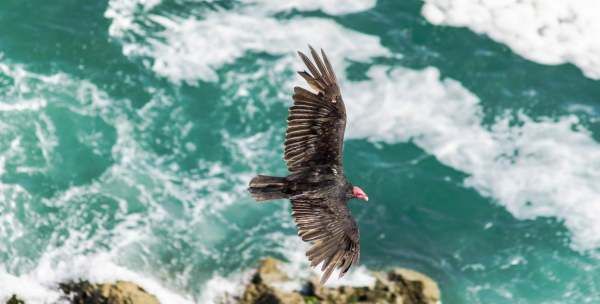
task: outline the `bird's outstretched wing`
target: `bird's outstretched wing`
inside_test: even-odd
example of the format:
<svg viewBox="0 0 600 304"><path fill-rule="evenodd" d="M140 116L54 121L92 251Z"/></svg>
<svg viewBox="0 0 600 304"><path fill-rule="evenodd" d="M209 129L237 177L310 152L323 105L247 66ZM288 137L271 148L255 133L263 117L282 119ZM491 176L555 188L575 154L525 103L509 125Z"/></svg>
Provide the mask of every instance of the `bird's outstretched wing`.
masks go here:
<svg viewBox="0 0 600 304"><path fill-rule="evenodd" d="M342 161L343 143L346 120L346 112L334 72L325 53L321 50L322 60L314 49L310 47L314 63L303 53L298 52L309 71L302 71L298 72L316 92L315 93L300 87L294 87L294 105L289 109L288 124L286 134L284 158L291 173L314 170L316 168L325 168L331 173L338 174L342 170Z"/></svg>
<svg viewBox="0 0 600 304"><path fill-rule="evenodd" d="M325 283L335 268L340 269L340 278L344 275L352 265L358 262L360 252L358 227L346 206L345 202L332 201L328 202L320 199L292 199L292 214L298 229L298 233L302 240L312 242L312 246L306 253L310 262L312 267L316 266L323 262L321 270L325 272L321 279L321 283Z"/></svg>

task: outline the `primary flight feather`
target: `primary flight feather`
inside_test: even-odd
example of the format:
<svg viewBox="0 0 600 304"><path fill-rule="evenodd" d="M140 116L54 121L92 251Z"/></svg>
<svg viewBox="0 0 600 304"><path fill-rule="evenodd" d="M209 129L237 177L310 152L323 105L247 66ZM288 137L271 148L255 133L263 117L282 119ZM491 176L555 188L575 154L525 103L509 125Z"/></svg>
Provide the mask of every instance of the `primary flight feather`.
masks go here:
<svg viewBox="0 0 600 304"><path fill-rule="evenodd" d="M358 227L347 206L348 201L353 198L368 200L367 196L363 190L351 184L345 176L342 162L343 156L343 144L346 121L346 111L335 74L326 54L321 49L321 57L313 48L309 47L313 62L303 52L297 52L309 71L298 72L314 92L295 86L293 96L294 104L290 107L286 134L284 156L290 174L286 177L278 177L259 175L251 179L248 190L257 201L289 198L292 205L292 214L298 229L298 234L304 241L311 242L312 246L306 253L312 267L322 264L322 283L327 281L334 269L340 269L340 278L358 261L360 253Z"/></svg>

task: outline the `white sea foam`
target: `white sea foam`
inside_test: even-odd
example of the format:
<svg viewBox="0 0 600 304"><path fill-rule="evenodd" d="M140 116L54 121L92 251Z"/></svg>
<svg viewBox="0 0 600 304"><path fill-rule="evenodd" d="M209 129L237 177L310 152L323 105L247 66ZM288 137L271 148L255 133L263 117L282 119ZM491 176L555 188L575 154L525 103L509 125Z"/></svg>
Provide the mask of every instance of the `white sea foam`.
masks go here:
<svg viewBox="0 0 600 304"><path fill-rule="evenodd" d="M113 20L109 28L109 35L116 37L123 37L128 30L139 34L144 34L144 30L140 25L135 23L136 15L143 14L149 11L161 2L161 0L127 0L123 1L120 0L116 1L110 1L104 16Z"/></svg>
<svg viewBox="0 0 600 304"><path fill-rule="evenodd" d="M294 2L276 2L267 1L253 3L233 11L224 11L208 13L200 19L192 16L181 17L169 15L150 14L138 21L132 20L130 14L115 14L111 4L105 15L113 20L111 34L115 37L122 39L124 54L131 56L148 57L152 59L151 70L177 83L182 82L194 83L198 80L218 81L216 70L226 64L230 64L248 52L264 52L277 55L292 55L297 50L306 48L306 43L311 43L327 50L334 64L340 66L343 58L359 61L367 61L372 57L389 55L389 51L382 47L378 38L347 29L330 20L319 18L295 18L288 20L279 20L266 13L291 7L306 9L320 7L312 3ZM139 31L140 24L156 24L162 31L145 33L153 38L145 41L129 41L127 35ZM110 1L117 7L122 1ZM130 24L129 28L122 24Z"/></svg>
<svg viewBox="0 0 600 304"><path fill-rule="evenodd" d="M309 249L309 245L295 235L291 237L285 237L281 236L282 242L281 253L285 256L288 262L282 265L286 273L293 273L297 279L307 279L313 276L321 277L323 273L320 269L321 264L311 269L305 253ZM324 286L328 287L347 286L373 286L375 279L365 267L360 265L356 265L343 277L339 279L339 271L334 271L330 278ZM291 285L288 289L297 289L302 286L297 285Z"/></svg>
<svg viewBox="0 0 600 304"><path fill-rule="evenodd" d="M15 104L5 103L0 103L0 112L5 111L5 112L14 111L36 111L46 106L46 101L43 99L31 99L33 100L29 100Z"/></svg>
<svg viewBox="0 0 600 304"><path fill-rule="evenodd" d="M311 268L306 257L305 252L308 248L308 244L303 242L296 236L274 233L270 237L276 240L282 246L278 248L280 252L286 259L281 265L281 269L284 273L293 274L289 281L277 285L278 288L288 291L301 290L302 283L313 277L320 277L322 274L318 267ZM244 290L243 288L250 280L255 269L251 268L241 270L224 277L220 274L216 274L204 285L202 295L200 299L200 303L221 303L224 299L226 303L233 302L233 298L242 294ZM339 278L336 271L333 273L328 281L324 286L328 287L349 286L361 287L364 286L373 286L375 282L375 278L364 265L352 268L343 278ZM285 217L285 213L280 216Z"/></svg>
<svg viewBox="0 0 600 304"><path fill-rule="evenodd" d="M329 1L307 0L277 1L279 0L242 0L241 3L249 9L247 13L260 14L272 14L294 10L303 11L313 11L320 10L328 14L335 15L340 15L364 11L372 8L376 5L376 0L333 0ZM109 30L109 34L114 37L123 38L130 32L138 34L147 35L148 33L144 28L144 19L148 16L150 11L160 4L163 0L110 0L104 16L112 20Z"/></svg>
<svg viewBox="0 0 600 304"><path fill-rule="evenodd" d="M321 18L294 18L286 21L273 18L269 9L256 9L257 6L272 7L268 2L256 2L251 5L238 7L232 11L209 13L200 20L193 17L161 16L152 13L145 20L162 25L162 32L146 34L161 38L133 44L124 41L124 50L129 46L141 55L153 58L152 70L174 81L216 80L216 70L251 51L285 55L282 60L289 61L294 49L303 49L306 41L326 49L340 77L348 103L350 122L348 127L349 137L393 142L411 140L449 166L471 175L465 183L501 203L518 218L534 218L540 216L551 216L563 220L572 233L575 247L585 249L600 247L600 225L597 220L600 216L594 209L598 205L599 189L591 181L598 179L598 145L586 130L580 128L575 116L534 120L523 114L518 115L519 124L512 126L508 117L499 117L492 126L482 127L482 111L478 98L455 81L439 79L439 73L433 68L417 71L379 66L370 68L371 81L345 83L346 59L367 62L378 56L390 56L391 52L382 46L377 38L346 29L330 20ZM573 12L568 19L558 12L565 4L541 4L530 1L505 1L501 3L482 2L477 8L494 8L486 16L501 12L509 35L513 19L506 17L514 5L525 14L540 14L527 19L537 21L537 26L546 26L551 39L541 34L534 46L539 61L557 63L568 57L578 61L579 56L564 55L574 46L556 37L570 32L562 27L576 26L590 18L583 8L588 1L576 1L564 8ZM454 5L450 2L430 1L424 7L424 14L435 23L472 18L485 26L492 26L480 20L496 20L488 17L477 19L482 14L463 14L460 9L469 8L468 4ZM595 47L585 28L583 42L592 44L575 50L580 54L591 54ZM547 52L546 40L558 45L558 51ZM204 50L202 56L196 55L199 48ZM598 23L594 21L588 26L593 29ZM516 35L518 41L527 42Z"/></svg>
<svg viewBox="0 0 600 304"><path fill-rule="evenodd" d="M120 280L134 282L156 297L160 303L173 303L190 304L195 302L190 299L164 287L162 283L146 275L134 272L113 262L114 257L104 254L92 256L86 256L82 255L72 256L67 260L57 264L43 258L38 267L25 275L15 276L8 273L0 268L0 282L3 286L0 290L0 300L7 299L14 294L27 303L56 303L62 296L58 290L58 283L86 279L93 283L114 282Z"/></svg>
<svg viewBox="0 0 600 304"><path fill-rule="evenodd" d="M520 113L518 126L509 125L509 118L501 117L492 126L484 127L478 98L451 79L441 81L435 68L419 71L379 66L369 69L370 80L349 82L344 78L345 58L368 63L373 57L390 55L377 38L346 29L329 20L318 18L295 18L291 20L279 20L269 15L274 11L294 9L313 10L315 4L269 7L257 14L245 14L244 9L209 13L200 20L189 16L163 16L148 12L157 7L160 1L111 1L106 16L112 19L111 35L123 40L124 54L151 58L150 67L157 73L174 81L216 80L218 69L240 58L248 51L282 55L288 63L295 49L304 49L306 41L326 49L342 81L344 95L348 101L350 121L348 129L349 137L392 142L411 140L445 164L469 174L466 184L493 198L519 218L550 216L562 219L573 234L574 246L583 249L600 247L600 216L597 211L600 189L591 182L599 179L598 145L585 130L580 129L574 116L535 121ZM110 195L118 201L120 216L124 216L128 198L139 202L150 210L148 216L142 219L130 216L118 231L102 232L92 240L87 240L74 229L66 249L50 250L38 262L38 266L23 275L15 276L0 271L0 286L10 286L0 298L14 291L33 304L57 297L52 285L63 279L85 278L95 281L119 279L133 280L160 298L163 303L186 303L189 298L167 288L157 279L146 273L136 272L116 263L118 256L103 252L88 256L81 253L95 247L94 242L115 244L115 250L126 249L128 244L143 241L152 235L147 228L167 219L168 214L157 200L170 196L184 202L187 214L192 214L192 223L174 220L174 226L190 226L202 220L203 208L225 206L235 201L238 190L222 190L232 180L241 186L249 176L233 172L221 164L200 164L208 171L207 176L183 173L166 158L144 150L134 133L138 127L150 125L152 112L167 110L171 106L156 98L139 111L133 111L125 101L122 108L111 104L108 96L86 81L61 82L67 92L77 92L80 105L66 105L70 110L83 115L98 116L116 129L118 139L111 152L116 163L92 184L71 188L46 202L48 206L63 207L76 198L112 189ZM282 252L290 262L286 266L291 272L306 268L305 245L294 236L284 236L291 245L283 247ZM224 291L236 292L236 286L225 284L222 276L218 275L205 286L208 299ZM368 284L370 278L360 266L348 276L353 284ZM239 155L253 158L256 141L262 136L247 140L251 148L238 150ZM128 32L150 37L148 41L126 40ZM163 26L161 32L149 33L144 21ZM70 259L82 267L74 270L63 262ZM141 119L140 126L130 122L128 115ZM244 277L242 273L227 278L228 283ZM344 13L320 7L326 14ZM30 83L19 82L24 93ZM235 149L235 137L230 137L230 146ZM10 224L13 218L0 219ZM59 78L48 77L47 83ZM206 35L208 29L217 34Z"/></svg>
<svg viewBox="0 0 600 304"><path fill-rule="evenodd" d="M23 300L27 303L41 304L42 303L54 303L58 300L60 296L59 292L55 289L54 290L42 285L34 279L33 279L28 276L15 276L8 273L0 267L0 282L2 285L2 289L0 289L0 301L5 302L13 295L18 295L19 299Z"/></svg>
<svg viewBox="0 0 600 304"><path fill-rule="evenodd" d="M186 81L192 83L199 79L210 81L218 80L215 69L229 63L233 63L235 59L242 57L247 52L266 52L272 54L293 54L296 50L305 48L306 41L327 49L332 59L343 58L364 61L375 55L386 55L387 51L381 47L377 38L346 29L331 21L315 18L292 19L282 21L267 17L263 18L241 14L228 13L224 14L214 13L201 20L188 19L174 22L170 19L154 17L153 21L165 27L165 31L160 34L165 42L153 41L151 46L154 62L151 69L175 82ZM206 50L200 56L197 51L208 45L212 46L210 51ZM264 35L261 31L269 28L269 35ZM323 32L323 35L313 36L314 32ZM212 35L204 35L210 31Z"/></svg>
<svg viewBox="0 0 600 304"><path fill-rule="evenodd" d="M70 229L68 239L62 241L62 245L54 248L50 245L36 263L34 268L20 274L16 275L6 269L4 264L0 264L0 300L5 300L14 294L28 303L62 303L58 283L84 279L98 283L113 282L119 280L133 281L155 296L163 303L192 303L192 301L164 287L156 280L147 275L138 273L119 265L114 262L118 255L120 250L133 241L140 241L139 228L135 230L128 229L140 220L134 216L129 216L126 221L112 231L101 231L91 236L86 234L84 226ZM0 206L11 208L17 202L23 202L23 198L31 198L26 191L19 186L0 184ZM21 236L25 229L17 219L9 222L10 231L0 229L0 237L10 244ZM87 256L84 252L94 251L101 239L113 244L112 251ZM96 190L79 188L74 190L70 189L64 196L72 198L78 195L89 195ZM5 210L0 218L1 228L5 218L12 218L13 210ZM14 256L8 261L2 261L13 267L20 260L20 256ZM68 218L57 224L57 228L68 228ZM53 235L52 242L62 239ZM7 249L0 246L0 250L4 251ZM112 240L109 235L113 236Z"/></svg>
<svg viewBox="0 0 600 304"><path fill-rule="evenodd" d="M374 141L398 142L411 140L449 166L471 175L465 183L502 204L515 216L522 219L549 216L563 220L573 234L573 245L580 250L600 247L600 225L596 223L600 216L595 210L599 203L600 189L590 182L598 178L600 162L599 146L587 131L579 126L576 116L567 116L554 119L549 118L534 120L523 114L518 115L519 124L511 126L509 117L499 117L491 127L482 126L483 114L478 98L453 80L440 80L438 71L433 68L418 71L380 66L371 67L369 74L372 80L357 82L345 81L345 62L337 58L335 64L346 96L349 116L348 134L349 138L367 138ZM328 53L337 53L343 56L343 45L327 48ZM390 53L386 50L366 53L375 56ZM284 57L282 61L289 62L290 58ZM384 48L373 45L370 49Z"/></svg>
<svg viewBox="0 0 600 304"><path fill-rule="evenodd" d="M167 157L160 156L146 150L140 140L139 130L151 124L155 111L178 111L173 104L162 100L160 94L140 110L134 110L127 101L113 102L106 93L87 81L74 79L64 74L48 77L31 73L19 66L1 64L7 74L13 78L15 85L5 99L18 107L29 101L22 98L29 92L38 92L45 98L53 99L53 94L73 97L56 99L56 103L76 115L99 117L108 125L114 127L117 137L111 151L113 164L100 176L89 183L71 187L49 198L37 199L19 185L0 183L0 252L9 254L9 261L0 261L0 300L16 294L30 303L52 303L59 297L56 284L69 280L85 279L95 282L122 280L133 281L158 297L161 303L191 303L195 301L185 294L192 291L185 288L194 285L191 278L179 285L165 282L160 269L155 272L133 267L116 261L128 261L131 252L138 257L148 253L129 248L150 246L156 241L151 230L169 223L167 229L192 230L202 224L205 212L216 212L237 200L241 189L229 190L229 184L244 185L249 176L231 171L228 167L210 163L200 163L198 172L181 172L179 167ZM44 113L45 108L39 107L33 120L27 113L16 112L7 123L8 128L0 130L2 142L8 149L0 154L0 174L6 174L6 163L11 162L17 172L29 172L20 169L31 162L23 151L27 147L39 150L46 165L57 150L58 134L51 118ZM25 216L41 216L27 206L40 204L59 210L67 218L39 217L40 224L54 227L56 233L52 233L39 258L16 255L13 244L24 235L31 234L29 224L23 223L15 216L17 203L26 211ZM116 202L118 208L107 208L91 221L82 220L91 211L86 207L93 196ZM173 217L164 206L164 201L177 200L185 210L186 218ZM25 145L20 127L26 120L35 130L24 129L32 134ZM202 245L210 246L211 238L205 237L198 243L187 242L202 251ZM176 115L171 115L173 126L184 129ZM142 217L138 212L130 213L132 208L145 210ZM251 160L250 151L239 151ZM115 221L117 226L107 229L113 224L104 221ZM218 238L218 233L212 233L212 238Z"/></svg>
<svg viewBox="0 0 600 304"><path fill-rule="evenodd" d="M180 295L175 292L164 287L164 284L146 275L134 272L122 266L115 264L111 255L104 254L93 256L78 256L57 265L48 263L46 265L43 260L34 273L36 277L36 281L48 282L50 286L54 282L63 282L71 280L76 280L80 278L85 278L92 282L102 283L107 282L113 282L121 280L134 282L150 293L156 296L161 303L194 303L191 299Z"/></svg>
<svg viewBox="0 0 600 304"><path fill-rule="evenodd" d="M16 213L20 206L19 206L18 202L24 199L29 199L30 195L21 187L17 185L9 185L0 183L0 252L9 252L8 246L23 236L24 232L23 225L17 218ZM3 265L0 263L0 271Z"/></svg>
<svg viewBox="0 0 600 304"><path fill-rule="evenodd" d="M421 71L375 66L367 72L371 80L349 83L344 88L349 116L348 137L353 138L366 138L374 141L399 142L412 141L446 165L469 174L465 184L492 198L504 206L517 218L528 219L539 217L554 217L562 221L572 234L572 243L575 248L582 250L600 247L600 184L594 181L600 180L600 144L594 140L588 131L579 126L577 117L571 115L558 118L543 118L535 120L521 113L516 114L518 123L512 123L508 115L499 118L489 127L482 126L483 114L478 98L454 80L440 80L439 72L434 68L428 68Z"/></svg>
<svg viewBox="0 0 600 304"><path fill-rule="evenodd" d="M581 69L586 76L595 79L600 79L600 39L598 34L600 30L600 20L598 13L600 9L600 2L593 0L552 1L538 0L497 0L475 1L451 0L426 0L422 12L426 19L433 24L438 24L467 27L478 33L484 33L496 41L506 44L515 52L528 59L544 64L551 64L572 63Z"/></svg>
<svg viewBox="0 0 600 304"><path fill-rule="evenodd" d="M250 281L253 273L252 270L243 270L234 273L228 276L223 276L219 274L216 274L204 284L202 293L199 300L199 303L208 303L206 304L215 303L236 303L235 298L243 293L245 285Z"/></svg>
<svg viewBox="0 0 600 304"><path fill-rule="evenodd" d="M598 145L587 131L580 128L575 116L534 120L523 114L518 115L519 124L511 125L508 117L500 117L490 126L483 126L481 106L477 97L453 80L440 80L438 71L430 67L422 71L376 66L369 70L369 80L350 82L345 77L346 59L367 62L378 56L392 56L391 52L381 45L378 38L344 28L329 19L296 17L286 20L273 17L275 13L296 9L302 11L321 10L328 14L343 14L373 7L371 2L355 9L343 10L307 2L246 1L229 11L210 12L201 17L159 12L159 1L124 1L112 0L105 16L111 19L110 35L121 41L124 55L138 58L157 74L176 83L219 80L218 70L251 52L266 53L283 57L273 64L297 62L291 59L295 50L305 49L305 42L326 49L340 78L349 110L348 138L366 138L373 141L399 142L411 140L446 165L469 174L465 184L496 200L518 218L550 216L563 220L573 235L573 246L578 249L600 248L600 216L597 211L600 189L591 182L598 179ZM562 45L549 53L541 54L541 49L554 47L562 33L572 34L569 29L553 25L561 14L547 14L546 18L530 18L540 25L548 24L545 34L538 37L512 38L519 46L512 46L516 51L543 63L574 62L593 78L598 64L589 56L595 48L587 33L580 34L588 45L579 45L572 50ZM233 283L248 278L245 271L228 276L217 274L204 286L202 299L211 299L226 292L233 293L240 291ZM292 250L283 252L289 261L289 270L302 275L307 268L305 256L301 253L305 247L295 236L287 236L283 239L290 242ZM433 23L451 23L442 6L430 7L441 2L430 1L424 8L424 13ZM492 25L484 25L480 31L500 41L510 34L496 35ZM252 88L252 81L247 85L240 85L237 93L240 97L247 96ZM352 282L368 282L369 275L358 275ZM225 137L233 149L238 138ZM574 22L567 20L567 26L578 26L579 14ZM239 154L254 153L255 146L248 151L241 148ZM170 174L160 180L178 179L176 174ZM256 138L247 141L254 145ZM357 268L360 274L365 268ZM229 71L224 82L231 76ZM216 175L222 168L217 166Z"/></svg>
<svg viewBox="0 0 600 304"><path fill-rule="evenodd" d="M376 5L376 0L354 0L350 1L346 0L332 0L328 1L310 0L290 1L268 0L245 0L242 2L252 5L249 7L273 13L295 10L302 11L311 11L320 10L328 14L335 15L340 15L354 13L364 11L372 8Z"/></svg>

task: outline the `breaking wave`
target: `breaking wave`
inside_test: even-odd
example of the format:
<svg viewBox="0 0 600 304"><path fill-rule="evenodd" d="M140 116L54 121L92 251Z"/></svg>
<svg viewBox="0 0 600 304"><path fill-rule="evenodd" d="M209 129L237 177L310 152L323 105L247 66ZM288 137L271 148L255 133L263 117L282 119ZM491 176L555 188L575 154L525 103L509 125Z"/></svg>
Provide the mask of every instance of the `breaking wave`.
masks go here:
<svg viewBox="0 0 600 304"><path fill-rule="evenodd" d="M321 46L329 53L341 76L350 117L348 130L349 138L365 138L373 141L400 142L412 141L446 165L469 174L464 186L476 188L481 195L491 197L518 218L554 217L563 221L572 234L574 248L584 250L600 247L600 215L596 210L599 203L600 186L591 181L600 179L600 146L586 129L579 125L576 115L533 119L518 111L504 113L490 126L483 126L482 106L476 96L451 79L441 80L438 72L434 67L419 71L380 65L370 67L367 81L348 81L344 74L349 61L370 62L373 58L395 56L381 44L378 38L346 29L330 20L322 18L294 18L290 20L281 20L264 13L274 11L268 4L256 2L253 7L263 5L270 9L259 9L258 13L250 14L243 5L233 11L221 11L207 14L201 21L192 16L167 18L151 14L145 19L161 24L165 30L150 33L154 37L160 37L160 43L154 40L133 44L124 39L124 54L138 53L153 58L153 71L176 82L197 80L214 81L218 80L215 71L243 56L247 52L265 52L282 57L286 64L292 62L295 50L305 48L305 42ZM195 51L207 45L218 46L199 55ZM216 29L219 34L212 36L202 35L207 28ZM423 11L428 15L434 3L427 3ZM547 17L558 11L553 8L543 11ZM547 57L547 50L554 47L543 47ZM124 23L118 19L113 24Z"/></svg>
<svg viewBox="0 0 600 304"><path fill-rule="evenodd" d="M208 256L217 254L212 243L221 240L223 232L203 219L206 213L217 213L236 201L249 176L224 165L200 159L193 170L182 170L175 161L183 154L195 152L194 144L186 141L174 143L172 153L161 155L155 152L143 131L149 124L156 124L154 111L172 112L170 124L176 128L173 132L187 133L192 126L187 126L178 114L181 110L159 93L141 109L135 109L125 100L111 100L105 92L85 80L75 79L65 74L46 76L27 71L23 66L2 62L0 69L14 83L3 96L3 105L0 117L3 126L0 131L0 241L0 254L3 258L0 268L0 298L7 298L12 294L17 294L29 303L39 303L58 300L59 295L56 291L57 284L66 280L87 279L93 282L117 279L132 280L157 296L162 303L193 303L189 287L196 284L184 273L167 285L162 278L171 276L169 267L156 267L155 262L163 266L162 255L173 249L183 254L182 259L203 260L194 255ZM21 176L51 184L50 192L44 192L21 180ZM170 236L173 248L166 248L154 237L162 232ZM96 163L97 170L78 171L80 161ZM76 120L78 128L64 129L64 122ZM181 243L192 244L195 249L182 253ZM40 229L48 231L48 238L39 238ZM213 235L202 239L190 238L195 234ZM79 150L76 158L69 153L74 146ZM65 142L70 142L69 151L60 144ZM177 267L184 261L176 261L172 266ZM187 137L180 134L179 141ZM164 252L156 251L158 245Z"/></svg>
<svg viewBox="0 0 600 304"><path fill-rule="evenodd" d="M600 144L593 139L591 133L580 126L578 118L573 115L554 118L533 119L518 111L497 117L494 123L488 126L483 125L483 111L479 98L452 79L441 80L439 73L434 67L420 71L379 66L374 66L368 71L369 81L348 83L344 91L350 101L347 106L349 113L362 113L351 118L348 129L350 138L366 138L373 141L398 142L412 141L444 164L469 175L463 184L476 189L482 195L491 197L519 219L530 219L538 217L554 217L561 220L571 232L574 247L580 250L600 248L600 214L598 210L600 195L600 185L592 181L600 179Z"/></svg>
<svg viewBox="0 0 600 304"><path fill-rule="evenodd" d="M328 50L335 65L340 65L342 59L364 61L374 56L384 56L390 54L379 42L379 38L347 29L331 20L322 18L294 18L287 20L278 19L271 15L281 9L286 10L291 8L306 10L320 8L313 2L291 1L287 2L265 1L248 2L233 10L204 11L200 20L197 16L162 15L151 10L147 14L132 16L129 1L111 1L105 15L113 20L110 29L110 34L122 41L124 55L150 59L144 63L157 74L177 83L183 82L194 83L199 80L208 81L217 81L218 77L215 71L225 65L232 63L249 52L264 52L274 55L288 56L299 49L305 48L308 42ZM345 12L349 9L364 7L359 5L342 5L334 1L333 5L325 4L326 12L338 13ZM140 41L137 37L144 26L151 32L144 32L145 39ZM150 28L157 27L161 30L151 31Z"/></svg>
<svg viewBox="0 0 600 304"><path fill-rule="evenodd" d="M94 281L125 279L134 281L166 303L210 302L224 293L240 292L237 282L247 279L247 268L257 256L273 254L287 258L289 268L307 277L306 262L285 205L259 209L243 208L247 214L239 214L238 208L250 203L244 195L244 187L254 172L268 168L276 170L279 153L268 147L276 147L284 121L266 117L257 135L253 130L226 130L209 134L221 140L224 148L211 154L225 153L232 161L226 165L217 157L203 157L204 142L194 140L204 128L188 118L186 106L159 89L151 88L153 97L138 109L127 100L116 100L88 81L60 73L50 76L33 73L18 64L0 62L0 72L13 82L0 107L0 209L0 257L13 257L0 264L0 299L16 292L32 304L58 298L53 288L61 280L84 278ZM111 1L104 15L111 20L109 34L122 45L123 54L176 85L215 82L225 95L214 103L217 111L225 107L235 108L241 122L257 118L263 108L286 106L292 86L299 81L292 71L301 65L293 56L308 43L325 48L338 72L349 113L348 139L393 143L412 142L447 166L468 174L463 184L490 198L521 220L548 216L561 220L570 231L573 249L585 251L600 248L600 183L600 145L574 115L532 118L517 110L505 112L488 125L483 122L483 106L479 98L453 79L442 79L436 67L415 70L378 63L368 68L362 80L351 80L346 69L354 63L372 64L380 58L396 58L402 56L384 47L379 38L338 25L330 16L356 13L372 8L376 1L336 1L325 4L315 1L241 1L229 7L199 5L189 11L175 13L163 7L161 0ZM599 78L598 65L590 58L594 45L582 45L575 54L561 47L558 53L540 55L536 46L547 38L507 40L490 25L482 24L476 31L488 33L493 39L506 42L525 57L544 63L574 62L589 76ZM423 11L430 22L463 25L452 21L441 3L429 1ZM6 176L25 176L43 181L66 180L46 194ZM75 172L76 176L62 176L59 160L77 169L79 160L97 165L92 172ZM348 275L351 284L366 285L373 281L361 266ZM71 159L60 143L67 140L84 150L84 159ZM262 54L247 70L229 69L249 53ZM59 119L77 121L79 128L57 131ZM55 227L47 240L37 240L36 231ZM17 253L25 243L35 249L26 257ZM325 16L304 17L300 12L321 11ZM194 169L182 168L179 163L192 159ZM22 205L24 217L16 217L18 205ZM80 268L72 268L63 261L74 261ZM62 216L46 216L47 208ZM264 244L263 248L252 248L252 242ZM279 18L279 14L290 14L290 19ZM149 129L165 136L156 138ZM166 237L170 244L161 243Z"/></svg>
<svg viewBox="0 0 600 304"><path fill-rule="evenodd" d="M502 1L466 1L444 0L426 0L422 10L423 15L431 24L467 27L478 33L484 33L496 41L506 44L516 53L530 60L544 64L554 64L571 63L577 66L589 78L600 79L600 57L596 54L600 53L600 42L597 38L597 34L600 30L600 20L597 15L600 10L600 2L592 0L560 1L542 1L534 0L518 1L514 0Z"/></svg>

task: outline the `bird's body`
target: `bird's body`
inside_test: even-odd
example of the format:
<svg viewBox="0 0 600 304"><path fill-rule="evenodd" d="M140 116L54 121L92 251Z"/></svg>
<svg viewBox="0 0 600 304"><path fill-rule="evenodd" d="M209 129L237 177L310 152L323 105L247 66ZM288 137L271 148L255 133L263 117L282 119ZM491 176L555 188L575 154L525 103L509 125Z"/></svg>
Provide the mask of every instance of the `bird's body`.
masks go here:
<svg viewBox="0 0 600 304"><path fill-rule="evenodd" d="M341 277L359 259L359 235L358 228L347 207L348 201L353 198L368 200L366 194L359 188L352 185L345 176L342 162L343 154L343 143L346 120L346 110L334 72L324 52L321 51L323 61L311 47L314 64L303 53L298 53L311 73L304 71L299 72L316 94L300 87L294 87L294 105L290 108L286 135L284 157L290 173L287 177L278 177L259 175L252 179L249 186L249 192L258 201L289 198L292 205L292 211L301 239L314 243L307 253L312 267L323 263L322 269L325 273L322 278L322 282L326 281L334 269L339 268Z"/></svg>
<svg viewBox="0 0 600 304"><path fill-rule="evenodd" d="M323 199L328 200L344 200L344 204L348 200L352 198L352 185L349 183L344 175L337 175L331 174L312 176L308 177L303 174L292 174L286 177L276 177L259 175L252 180L250 190L256 200L260 201L283 198ZM261 189L260 193L256 189Z"/></svg>

